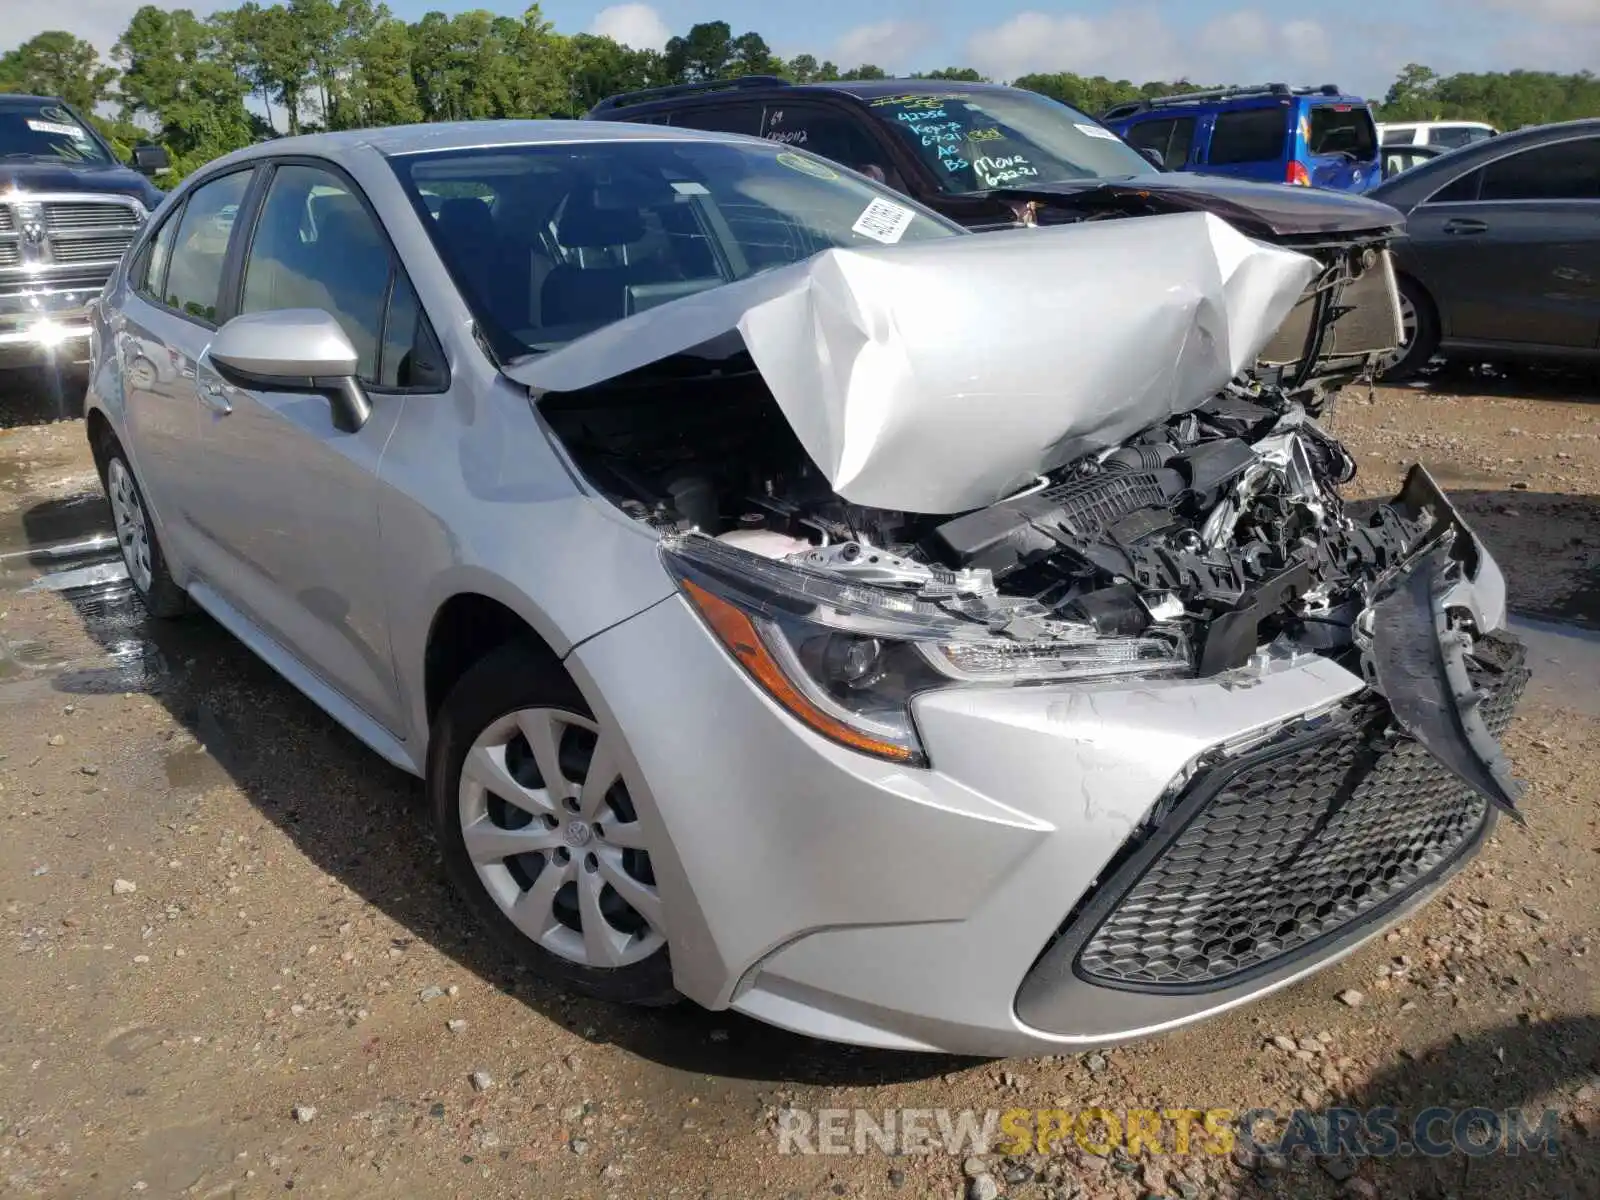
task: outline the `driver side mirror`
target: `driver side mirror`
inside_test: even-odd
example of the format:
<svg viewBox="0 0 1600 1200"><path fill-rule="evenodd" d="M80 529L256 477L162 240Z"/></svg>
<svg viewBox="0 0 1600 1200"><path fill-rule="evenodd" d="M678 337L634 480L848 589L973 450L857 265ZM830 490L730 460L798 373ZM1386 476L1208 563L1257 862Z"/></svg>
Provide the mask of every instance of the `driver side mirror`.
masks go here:
<svg viewBox="0 0 1600 1200"><path fill-rule="evenodd" d="M237 315L219 329L209 349L209 357L216 370L229 382L248 389L313 393L325 396L332 407L335 427L346 432L357 432L371 415L371 403L356 376L359 356L343 329L332 315L321 309L288 309Z"/></svg>
<svg viewBox="0 0 1600 1200"><path fill-rule="evenodd" d="M165 147L153 144L142 144L134 147L132 156L134 169L147 178L171 170L170 157Z"/></svg>
<svg viewBox="0 0 1600 1200"><path fill-rule="evenodd" d="M1158 169L1164 171L1166 170L1164 158L1161 152L1152 147L1138 147L1138 152L1148 161Z"/></svg>

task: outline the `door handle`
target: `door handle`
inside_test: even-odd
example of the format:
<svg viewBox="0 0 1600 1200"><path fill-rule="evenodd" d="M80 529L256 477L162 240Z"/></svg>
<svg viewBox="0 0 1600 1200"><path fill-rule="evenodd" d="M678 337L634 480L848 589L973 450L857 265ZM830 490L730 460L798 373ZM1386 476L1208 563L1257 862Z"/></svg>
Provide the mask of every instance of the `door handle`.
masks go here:
<svg viewBox="0 0 1600 1200"><path fill-rule="evenodd" d="M1465 218L1452 218L1444 223L1442 230L1445 234L1456 235L1475 235L1488 232L1488 224L1480 220Z"/></svg>
<svg viewBox="0 0 1600 1200"><path fill-rule="evenodd" d="M233 410L224 385L220 381L210 378L203 378L199 381L197 390L201 400L206 406L219 415L229 415Z"/></svg>

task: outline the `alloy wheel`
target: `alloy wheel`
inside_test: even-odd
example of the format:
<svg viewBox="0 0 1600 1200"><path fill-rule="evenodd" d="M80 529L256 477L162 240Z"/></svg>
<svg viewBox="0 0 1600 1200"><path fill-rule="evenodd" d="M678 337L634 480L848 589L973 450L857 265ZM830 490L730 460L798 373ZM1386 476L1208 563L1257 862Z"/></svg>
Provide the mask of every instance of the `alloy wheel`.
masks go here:
<svg viewBox="0 0 1600 1200"><path fill-rule="evenodd" d="M593 720L561 709L535 708L512 712L484 728L465 757L459 785L459 816L464 846L486 891L503 913L526 936L553 954L582 966L602 969L623 967L651 956L665 943L662 908L640 823L610 745Z"/></svg>
<svg viewBox="0 0 1600 1200"><path fill-rule="evenodd" d="M131 474L120 457L112 457L107 474L108 492L116 533L124 563L134 584L144 594L151 590L154 578L151 544L147 518Z"/></svg>

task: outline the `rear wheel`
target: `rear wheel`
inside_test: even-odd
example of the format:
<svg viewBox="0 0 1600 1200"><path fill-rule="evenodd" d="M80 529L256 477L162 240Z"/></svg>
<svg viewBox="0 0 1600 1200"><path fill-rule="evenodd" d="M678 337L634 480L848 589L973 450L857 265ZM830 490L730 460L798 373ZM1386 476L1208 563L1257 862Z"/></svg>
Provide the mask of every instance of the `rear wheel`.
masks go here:
<svg viewBox="0 0 1600 1200"><path fill-rule="evenodd" d="M142 493L120 445L108 437L103 450L105 469L105 488L110 505L120 552L131 582L149 614L164 619L180 616L188 610L188 597L171 577Z"/></svg>
<svg viewBox="0 0 1600 1200"><path fill-rule="evenodd" d="M614 1001L656 1005L674 1000L664 917L645 835L612 746L569 677L526 645L513 644L496 651L467 671L446 699L435 725L429 756L428 787L438 841L451 879L496 938L528 969L578 992Z"/></svg>
<svg viewBox="0 0 1600 1200"><path fill-rule="evenodd" d="M1379 376L1386 382L1399 382L1413 377L1425 367L1437 351L1440 339L1439 324L1436 307L1424 289L1407 275L1397 278L1397 286L1403 337L1401 345L1380 363Z"/></svg>

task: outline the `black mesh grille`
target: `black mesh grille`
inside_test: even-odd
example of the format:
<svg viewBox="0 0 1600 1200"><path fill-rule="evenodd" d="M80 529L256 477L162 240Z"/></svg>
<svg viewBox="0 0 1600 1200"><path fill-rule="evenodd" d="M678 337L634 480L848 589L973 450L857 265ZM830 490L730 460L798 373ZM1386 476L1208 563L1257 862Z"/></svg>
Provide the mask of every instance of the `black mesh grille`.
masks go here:
<svg viewBox="0 0 1600 1200"><path fill-rule="evenodd" d="M1470 848L1487 817L1487 802L1460 782L1416 742L1397 733L1382 702L1368 700L1350 709L1332 731L1261 749L1201 772L1178 801L1171 821L1182 826L1146 864L1081 950L1076 969L1093 983L1139 990L1211 988L1262 967L1399 901ZM1519 650L1502 672L1474 666L1475 683L1491 692L1482 713L1497 740L1506 728L1528 677Z"/></svg>

